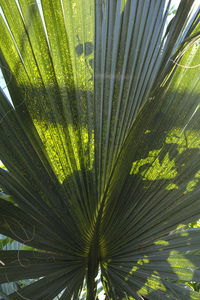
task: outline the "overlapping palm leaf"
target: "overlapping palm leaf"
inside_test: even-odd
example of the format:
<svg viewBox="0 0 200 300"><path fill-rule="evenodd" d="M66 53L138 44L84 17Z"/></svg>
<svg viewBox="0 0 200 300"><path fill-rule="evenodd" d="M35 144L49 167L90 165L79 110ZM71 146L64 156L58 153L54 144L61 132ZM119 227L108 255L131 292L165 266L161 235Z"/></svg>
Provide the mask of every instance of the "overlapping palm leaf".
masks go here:
<svg viewBox="0 0 200 300"><path fill-rule="evenodd" d="M34 0L0 0L2 11L0 22L0 63L13 103L13 107L1 89L0 96L0 131L1 137L0 158L7 169L0 169L0 184L4 193L0 195L0 232L38 250L34 251L0 251L0 282L9 282L29 278L38 280L11 295L9 299L53 299L63 290L62 299L80 299L84 278L87 283L87 299L96 299L96 278L100 267L105 291L110 299L140 299L143 295L151 299L199 299L199 295L181 284L186 281L199 280L200 257L198 251L200 230L174 230L181 224L196 220L200 215L199 185L200 171L200 143L199 110L200 81L199 10L191 14L193 2L182 0L176 14L167 28L167 18L171 1L98 0L94 1L70 0L41 0L41 6ZM5 200L5 194L10 195L11 202Z"/></svg>

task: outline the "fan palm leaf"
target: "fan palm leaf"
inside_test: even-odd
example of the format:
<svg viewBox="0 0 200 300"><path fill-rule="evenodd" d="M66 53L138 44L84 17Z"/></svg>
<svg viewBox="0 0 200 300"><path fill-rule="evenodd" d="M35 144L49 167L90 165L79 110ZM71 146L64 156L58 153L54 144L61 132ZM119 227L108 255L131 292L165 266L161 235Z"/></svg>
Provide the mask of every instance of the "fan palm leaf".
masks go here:
<svg viewBox="0 0 200 300"><path fill-rule="evenodd" d="M12 101L12 105L1 89L0 94L0 158L6 168L0 168L0 185L3 191L0 195L0 232L36 250L0 251L0 283L11 282L23 279L39 279L10 295L8 299L53 299L62 292L61 299L80 299L83 282L87 283L87 300L95 299L97 290L97 276L100 271L104 289L109 299L141 299L146 296L150 299L199 299L199 294L184 286L185 281L198 281L200 276L200 258L198 250L200 245L200 229L175 230L181 225L200 218L199 186L200 168L199 94L200 90L199 64L200 50L199 39L200 35L199 8L192 12L193 1L182 0L174 17L167 26L170 1L92 0L69 0L42 0L38 3L34 0L0 0L2 12L0 16L0 64Z"/></svg>

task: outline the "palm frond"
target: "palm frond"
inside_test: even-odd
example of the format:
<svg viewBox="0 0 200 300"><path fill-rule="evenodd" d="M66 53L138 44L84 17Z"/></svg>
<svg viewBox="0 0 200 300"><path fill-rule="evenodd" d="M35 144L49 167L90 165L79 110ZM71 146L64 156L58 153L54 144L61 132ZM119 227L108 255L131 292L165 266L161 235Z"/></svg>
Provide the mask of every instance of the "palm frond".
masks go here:
<svg viewBox="0 0 200 300"><path fill-rule="evenodd" d="M38 250L34 252L25 250L0 252L0 258L5 264L0 266L0 282L10 282L25 278L40 278L33 283L10 295L11 299L29 298L34 299L53 299L63 290L62 299L78 299L84 282L87 281L87 300L95 299L97 287L96 277L101 267L103 285L109 299L139 299L143 296L153 299L199 299L199 295L181 285L184 281L199 280L199 254L194 251L199 248L199 230L185 230L172 233L180 224L200 218L199 197L200 146L199 124L199 101L200 85L199 68L200 46L199 9L191 16L191 7L195 1L182 0L176 14L167 27L166 23L171 1L129 0L91 1L87 0L59 1L42 0L39 6L36 0L0 0L2 11L0 18L0 64L14 105L10 104L5 94L0 89L0 133L1 137L0 158L7 169L0 168L0 186L13 202L8 201L3 193L0 197L0 232Z"/></svg>

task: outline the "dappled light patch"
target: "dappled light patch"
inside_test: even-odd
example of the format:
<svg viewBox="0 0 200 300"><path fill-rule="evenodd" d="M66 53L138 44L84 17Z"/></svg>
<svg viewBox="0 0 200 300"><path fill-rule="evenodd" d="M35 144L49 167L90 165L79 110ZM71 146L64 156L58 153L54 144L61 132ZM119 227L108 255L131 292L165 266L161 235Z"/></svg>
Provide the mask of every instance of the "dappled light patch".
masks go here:
<svg viewBox="0 0 200 300"><path fill-rule="evenodd" d="M180 280L185 281L186 277L186 272L187 274L187 280L189 281L193 279L193 274L195 267L195 266L190 259L189 259L183 254L173 250L169 255L168 259L167 260L171 266L172 269L177 276L178 280ZM185 269L186 267L186 271Z"/></svg>
<svg viewBox="0 0 200 300"><path fill-rule="evenodd" d="M6 166L0 161L0 168L2 168L6 170Z"/></svg>
<svg viewBox="0 0 200 300"><path fill-rule="evenodd" d="M178 189L178 186L176 184L172 183L171 182L168 186L167 184L166 190L171 190Z"/></svg>
<svg viewBox="0 0 200 300"><path fill-rule="evenodd" d="M151 145L149 148L149 152L147 152L147 156L138 160L133 162L131 170L129 175L134 175L139 178L140 177L143 181L147 181L152 182L156 180L166 181L166 185L165 190L171 191L179 189L179 187L181 180L181 174L184 172L189 173L188 178L187 174L183 176L187 178L187 182L184 187L184 194L194 191L197 187L199 183L200 173L200 165L198 169L198 163L194 166L193 164L191 167L190 163L195 157L197 158L200 153L200 131L193 129L182 129L177 127L173 127L167 134L162 144L160 144L161 148L156 150L151 150ZM151 136L151 130L146 130L145 135ZM154 140L156 145L156 136L152 136Z"/></svg>
<svg viewBox="0 0 200 300"><path fill-rule="evenodd" d="M165 141L167 145L168 144L176 144L178 153L180 154L186 150L187 149L200 149L200 130L188 129L187 128L183 130L182 128L173 128L168 134Z"/></svg>
<svg viewBox="0 0 200 300"><path fill-rule="evenodd" d="M188 183L186 187L186 191L183 193L185 194L189 192L192 192L197 184L199 183L199 180L197 179L193 179L195 180L192 180Z"/></svg>
<svg viewBox="0 0 200 300"><path fill-rule="evenodd" d="M160 278L152 274L150 277L147 277L147 280L142 288L138 290L139 295L140 294L149 295L147 294L152 292L151 291L152 289L156 291L160 291L164 292L166 291L166 287L162 281L162 280L158 279Z"/></svg>
<svg viewBox="0 0 200 300"><path fill-rule="evenodd" d="M153 150L155 151L150 151L148 157L144 159L134 162L130 173L135 175L137 174L142 176L143 180L147 180L166 179L170 179L174 178L177 174L177 172L175 168L175 164L174 160L170 160L169 157L168 152L165 156L162 162L160 164L159 158L159 154L161 150Z"/></svg>
<svg viewBox="0 0 200 300"><path fill-rule="evenodd" d="M154 243L156 245L161 245L165 246L169 245L169 242L165 240L159 240Z"/></svg>

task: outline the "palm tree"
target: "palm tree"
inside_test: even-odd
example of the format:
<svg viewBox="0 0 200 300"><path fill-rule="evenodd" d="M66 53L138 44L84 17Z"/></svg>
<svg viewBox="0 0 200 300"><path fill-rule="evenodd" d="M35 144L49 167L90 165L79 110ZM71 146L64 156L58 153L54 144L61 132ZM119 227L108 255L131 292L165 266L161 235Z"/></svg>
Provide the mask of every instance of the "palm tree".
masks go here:
<svg viewBox="0 0 200 300"><path fill-rule="evenodd" d="M183 225L198 219L200 215L200 128L199 123L200 61L200 11L191 9L198 1L182 0L175 15L169 23L170 1L158 0L41 0L41 6L34 0L0 0L1 11L0 26L0 65L12 100L11 104L2 89L0 95L0 158L4 165L0 170L0 233L31 247L32 250L0 250L0 283L9 283L24 279L39 279L9 295L9 299L51 300L60 294L60 299L81 299L81 289L86 282L88 300L96 299L97 275L101 274L101 279L107 299L200 299L200 294L185 286L185 282L198 281L200 277L200 229L185 229Z"/></svg>

